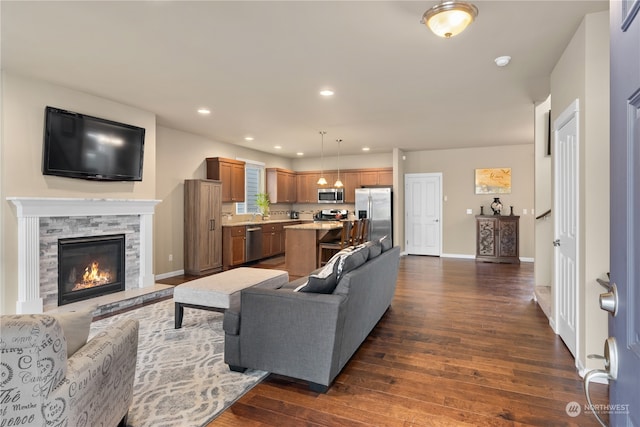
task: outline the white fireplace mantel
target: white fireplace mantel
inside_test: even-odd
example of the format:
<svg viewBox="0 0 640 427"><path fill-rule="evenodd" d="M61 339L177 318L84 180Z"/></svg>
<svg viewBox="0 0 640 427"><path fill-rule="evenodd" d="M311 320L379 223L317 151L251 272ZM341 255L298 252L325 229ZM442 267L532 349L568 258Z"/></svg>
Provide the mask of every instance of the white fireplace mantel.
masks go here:
<svg viewBox="0 0 640 427"><path fill-rule="evenodd" d="M7 197L17 207L18 227L18 300L15 305L17 314L28 313L43 313L43 301L40 296L39 281L39 217L80 216L123 215L140 215L140 270L139 287L152 286L155 282L153 272L153 217L155 206L161 200L123 199L57 198Z"/></svg>

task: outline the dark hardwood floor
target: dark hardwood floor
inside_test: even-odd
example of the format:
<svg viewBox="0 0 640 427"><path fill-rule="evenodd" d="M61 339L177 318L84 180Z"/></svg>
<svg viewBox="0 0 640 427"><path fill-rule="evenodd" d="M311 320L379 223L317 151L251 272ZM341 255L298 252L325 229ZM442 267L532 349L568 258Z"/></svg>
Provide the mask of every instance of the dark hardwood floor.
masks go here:
<svg viewBox="0 0 640 427"><path fill-rule="evenodd" d="M208 426L271 426L275 425L314 426L599 426L593 415L582 412L576 417L568 416L566 409L569 402L578 402L582 410L586 403L580 378L575 369L573 358L561 340L553 333L544 314L533 300L533 265L529 263L518 265L480 263L470 260L409 256L401 259L397 290L391 307L339 376L326 395L310 392L304 382L272 375L243 396ZM596 384L593 391L594 403L607 403L608 386ZM283 269L285 264L272 260L256 267Z"/></svg>

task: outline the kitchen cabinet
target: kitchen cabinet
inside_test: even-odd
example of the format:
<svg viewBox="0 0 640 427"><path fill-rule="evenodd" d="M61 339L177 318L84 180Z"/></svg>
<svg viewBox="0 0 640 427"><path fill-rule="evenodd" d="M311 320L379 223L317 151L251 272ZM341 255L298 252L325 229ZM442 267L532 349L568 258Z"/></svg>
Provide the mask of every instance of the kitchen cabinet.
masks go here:
<svg viewBox="0 0 640 427"><path fill-rule="evenodd" d="M245 199L245 162L236 160L218 157L206 158L207 168L207 178L210 179L220 180L222 183L222 202L243 202Z"/></svg>
<svg viewBox="0 0 640 427"><path fill-rule="evenodd" d="M284 240L283 223L278 223L276 224L262 224L262 231L263 235L262 240L263 247L262 256L265 258L284 253Z"/></svg>
<svg viewBox="0 0 640 427"><path fill-rule="evenodd" d="M223 228L223 241L222 245L224 249L223 262L223 267L226 271L229 268L245 263L246 257L246 226L242 225L243 226L229 226Z"/></svg>
<svg viewBox="0 0 640 427"><path fill-rule="evenodd" d="M294 171L277 168L266 168L266 187L271 203L296 203L296 175Z"/></svg>
<svg viewBox="0 0 640 427"><path fill-rule="evenodd" d="M520 263L519 254L519 216L512 215L508 216L494 215L478 215L476 218L476 261L503 263Z"/></svg>
<svg viewBox="0 0 640 427"><path fill-rule="evenodd" d="M305 172L296 174L296 199L297 203L317 203L317 190L318 186L317 182L320 177L320 173L311 172L309 173Z"/></svg>
<svg viewBox="0 0 640 427"><path fill-rule="evenodd" d="M381 168L379 169L362 170L360 173L360 186L386 185L393 185L393 172L391 168Z"/></svg>
<svg viewBox="0 0 640 427"><path fill-rule="evenodd" d="M355 203L355 189L361 187L361 173L356 171L345 171L342 179L344 186L344 203Z"/></svg>
<svg viewBox="0 0 640 427"><path fill-rule="evenodd" d="M185 273L197 275L213 273L222 269L222 229L221 222L222 200L221 196L222 186L221 181L205 180L185 180L184 187L184 245Z"/></svg>

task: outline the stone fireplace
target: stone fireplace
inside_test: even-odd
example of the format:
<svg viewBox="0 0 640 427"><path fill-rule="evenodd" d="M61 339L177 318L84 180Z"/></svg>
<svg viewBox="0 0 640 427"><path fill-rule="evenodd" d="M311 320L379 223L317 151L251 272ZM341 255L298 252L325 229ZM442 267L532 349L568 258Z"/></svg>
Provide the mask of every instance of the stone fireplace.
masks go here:
<svg viewBox="0 0 640 427"><path fill-rule="evenodd" d="M78 269L94 268L93 264L81 267L66 267L59 264L59 247L75 241L78 246L71 250L73 259L80 262L88 240L110 241L117 238L122 241L122 254L116 255L121 261L119 280L107 280L107 292L117 292L121 289L132 290L155 285L153 270L153 212L158 200L42 198L19 198L9 197L10 201L16 205L18 220L18 299L16 306L16 313L41 313L73 301L60 301L59 281L67 283L72 275L77 282ZM98 294L95 290L76 289L82 291L74 295L71 290L72 299L78 294L82 299L91 298ZM97 256L104 262L105 249L98 250ZM94 279L96 283L106 279ZM80 289L87 284L79 284Z"/></svg>

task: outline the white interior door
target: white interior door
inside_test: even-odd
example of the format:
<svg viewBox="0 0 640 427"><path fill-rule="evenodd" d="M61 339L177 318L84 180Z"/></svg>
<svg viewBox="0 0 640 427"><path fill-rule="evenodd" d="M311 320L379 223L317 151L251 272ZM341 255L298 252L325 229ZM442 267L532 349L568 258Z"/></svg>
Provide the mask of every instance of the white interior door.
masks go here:
<svg viewBox="0 0 640 427"><path fill-rule="evenodd" d="M406 214L405 225L405 249L408 254L440 256L441 252L442 217L441 213L442 173L428 173L426 174L405 174L405 210Z"/></svg>
<svg viewBox="0 0 640 427"><path fill-rule="evenodd" d="M555 330L560 336L575 358L576 354L577 336L578 267L577 249L578 245L578 155L579 145L578 124L579 104L577 98L558 118L554 123L554 215L555 219L554 228L555 232L554 271L554 312Z"/></svg>

